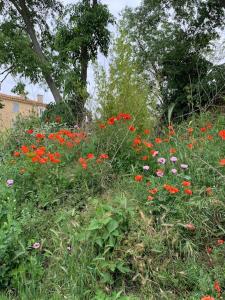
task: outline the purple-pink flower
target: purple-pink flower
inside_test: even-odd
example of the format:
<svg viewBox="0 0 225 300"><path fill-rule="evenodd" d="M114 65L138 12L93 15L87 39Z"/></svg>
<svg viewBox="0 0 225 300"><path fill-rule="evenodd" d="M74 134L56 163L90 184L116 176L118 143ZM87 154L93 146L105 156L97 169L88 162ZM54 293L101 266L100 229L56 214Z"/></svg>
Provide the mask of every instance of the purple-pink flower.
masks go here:
<svg viewBox="0 0 225 300"><path fill-rule="evenodd" d="M12 179L8 179L6 182L7 186L10 187L14 184L14 180Z"/></svg>
<svg viewBox="0 0 225 300"><path fill-rule="evenodd" d="M157 169L156 174L158 177L163 177L164 175L164 171L162 170L158 170Z"/></svg>
<svg viewBox="0 0 225 300"><path fill-rule="evenodd" d="M172 162L176 162L177 161L177 157L173 156L170 158L171 163Z"/></svg>
<svg viewBox="0 0 225 300"><path fill-rule="evenodd" d="M39 244L41 243L37 242L33 244L32 247L34 249L39 249L41 245Z"/></svg>
<svg viewBox="0 0 225 300"><path fill-rule="evenodd" d="M166 163L166 159L161 157L160 159L159 157L157 161L159 162L157 163L164 164Z"/></svg>
<svg viewBox="0 0 225 300"><path fill-rule="evenodd" d="M188 165L186 164L182 164L179 166L183 169L188 169Z"/></svg>
<svg viewBox="0 0 225 300"><path fill-rule="evenodd" d="M149 166L145 165L144 167L143 165L143 170L149 170L151 168Z"/></svg>
<svg viewBox="0 0 225 300"><path fill-rule="evenodd" d="M174 174L177 174L177 169L173 169L170 171Z"/></svg>

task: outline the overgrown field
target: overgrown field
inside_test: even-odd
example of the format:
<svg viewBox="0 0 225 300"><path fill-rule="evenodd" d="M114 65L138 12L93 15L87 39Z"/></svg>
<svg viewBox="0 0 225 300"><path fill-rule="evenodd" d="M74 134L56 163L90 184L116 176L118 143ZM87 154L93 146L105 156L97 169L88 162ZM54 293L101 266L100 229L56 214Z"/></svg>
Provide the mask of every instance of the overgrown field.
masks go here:
<svg viewBox="0 0 225 300"><path fill-rule="evenodd" d="M208 300L225 299L225 116L209 113L195 116L178 126L170 125L155 131L135 123L131 115L122 113L107 120L99 121L84 129L65 129L61 124L44 124L32 119L21 122L9 133L2 135L1 151L0 250L0 299L19 299L56 300L67 299L124 300L145 299Z"/></svg>

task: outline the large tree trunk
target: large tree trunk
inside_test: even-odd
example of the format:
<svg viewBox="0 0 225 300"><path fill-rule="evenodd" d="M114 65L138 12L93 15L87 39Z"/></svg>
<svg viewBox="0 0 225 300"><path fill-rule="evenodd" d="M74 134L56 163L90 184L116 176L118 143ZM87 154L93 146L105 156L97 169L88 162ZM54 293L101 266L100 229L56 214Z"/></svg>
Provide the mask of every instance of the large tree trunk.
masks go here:
<svg viewBox="0 0 225 300"><path fill-rule="evenodd" d="M28 9L24 0L19 0L19 6L15 0L11 0L11 1L14 5L21 16L22 17L26 27L26 30L31 40L33 45L33 49L38 57L40 61L40 63L46 66L49 64L42 50L37 38L32 21L30 19L30 14ZM49 88L51 91L54 98L56 102L60 102L62 99L59 90L56 85L51 75L50 71L43 70L43 75L47 83Z"/></svg>

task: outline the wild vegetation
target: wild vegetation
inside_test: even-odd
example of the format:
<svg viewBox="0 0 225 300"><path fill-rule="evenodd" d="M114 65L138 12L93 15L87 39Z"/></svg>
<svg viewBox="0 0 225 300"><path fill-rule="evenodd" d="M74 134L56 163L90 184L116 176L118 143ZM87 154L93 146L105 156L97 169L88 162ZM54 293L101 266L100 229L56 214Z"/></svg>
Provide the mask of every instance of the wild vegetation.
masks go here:
<svg viewBox="0 0 225 300"><path fill-rule="evenodd" d="M47 299L144 300L217 300L225 298L225 191L224 187L225 171L225 134L223 64L217 65L210 58L213 54L212 44L219 35L224 25L224 7L222 1L182 1L182 6L176 1L145 1L135 10L126 9L118 26L118 35L112 44L108 71L96 65L96 97L98 108L93 116L84 105L87 98L87 69L89 61L96 58L99 50L106 55L110 45L110 34L107 25L113 23L113 19L107 7L98 1L81 1L65 8L57 1L32 1L15 0L2 2L0 9L3 13L0 26L0 64L6 68L1 75L10 72L28 78L35 83L52 77L61 99L49 105L42 117L18 118L13 127L0 135L1 170L0 179L0 299L13 300ZM40 62L26 26L31 22L42 51L42 64L37 67ZM46 12L52 12L52 28L45 18ZM54 14L61 14L62 18L54 18ZM17 52L22 44L24 52Z"/></svg>

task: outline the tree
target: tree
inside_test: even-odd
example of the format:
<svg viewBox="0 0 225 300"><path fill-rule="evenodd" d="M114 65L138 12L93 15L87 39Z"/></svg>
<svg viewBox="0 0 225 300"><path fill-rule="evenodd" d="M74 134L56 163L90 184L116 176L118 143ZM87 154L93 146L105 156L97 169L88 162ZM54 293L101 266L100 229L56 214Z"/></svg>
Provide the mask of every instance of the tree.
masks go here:
<svg viewBox="0 0 225 300"><path fill-rule="evenodd" d="M225 14L222 1L216 0L209 0L205 1L199 0L183 0L179 1L175 0L146 0L134 11L128 10L125 14L125 18L128 23L127 27L140 63L144 71L148 74L149 82L153 86L157 80L159 87L161 96L159 100L161 103L160 108L165 112L172 103L175 103L175 117L187 114L207 103L212 94L208 94L209 90L209 86L212 78L208 78L209 73L214 69L213 64L207 59L207 55L211 50L211 44L219 36L218 32L225 24Z"/></svg>
<svg viewBox="0 0 225 300"><path fill-rule="evenodd" d="M0 22L0 66L5 68L2 72L3 80L9 74L14 75L18 75L23 78L29 78L32 83L39 83L45 81L51 90L56 102L61 102L63 93L63 98L68 99L74 113L80 115L79 119L82 119L87 92L86 88L87 82L87 73L88 63L92 60L96 59L99 50L106 55L109 46L110 38L110 33L107 27L109 23L113 23L113 19L106 6L95 0L82 0L75 4L64 7L56 0L7 0L1 2L0 11L2 15Z"/></svg>
<svg viewBox="0 0 225 300"><path fill-rule="evenodd" d="M75 99L77 97L79 105L75 105L78 110L78 114L82 114L84 110L84 105L87 98L87 71L89 62L96 59L99 51L105 55L107 55L110 41L110 33L107 26L114 23L114 20L107 7L96 0L90 1L84 0L76 4L67 6L62 21L58 23L57 33L55 41L55 49L58 54L57 59L59 68L66 71L66 76L63 74L65 81L65 90L67 97Z"/></svg>
<svg viewBox="0 0 225 300"><path fill-rule="evenodd" d="M50 54L47 48L51 39L51 36L49 26L46 20L50 13L53 16L61 10L62 6L57 0L35 0L31 1L21 0L6 0L1 2L0 11L3 17L0 27L0 41L1 45L0 52L0 64L6 66L4 71L6 75L10 73L13 74L19 74L25 77L28 77L35 83L44 78L53 95L55 101L60 101L61 99L60 91L55 82L53 74L53 66L49 58Z"/></svg>
<svg viewBox="0 0 225 300"><path fill-rule="evenodd" d="M140 129L147 128L150 124L150 120L153 119L153 114L151 110L154 106L154 102L149 89L148 84L143 75L139 73L137 64L135 60L134 54L130 45L126 30L121 25L120 30L120 35L116 40L113 49L113 56L109 68L109 72L108 76L104 69L99 69L96 74L97 80L97 98L101 106L100 111L101 115L105 120L122 112L131 114L134 118L134 123L136 127Z"/></svg>

